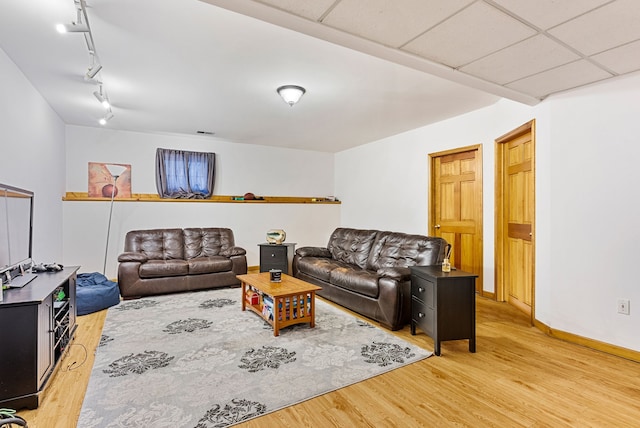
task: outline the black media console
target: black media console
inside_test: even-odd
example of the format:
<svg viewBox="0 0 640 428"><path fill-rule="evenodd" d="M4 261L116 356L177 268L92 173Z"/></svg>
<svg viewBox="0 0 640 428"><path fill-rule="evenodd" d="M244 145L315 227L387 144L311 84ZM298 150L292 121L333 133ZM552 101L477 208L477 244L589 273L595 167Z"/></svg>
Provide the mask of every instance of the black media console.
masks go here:
<svg viewBox="0 0 640 428"><path fill-rule="evenodd" d="M0 307L0 407L13 409L28 408L33 409L38 407L45 386L59 364L75 334L76 328L76 273L79 267L72 266L57 272L48 272L38 273L37 277L23 287L5 290Z"/></svg>

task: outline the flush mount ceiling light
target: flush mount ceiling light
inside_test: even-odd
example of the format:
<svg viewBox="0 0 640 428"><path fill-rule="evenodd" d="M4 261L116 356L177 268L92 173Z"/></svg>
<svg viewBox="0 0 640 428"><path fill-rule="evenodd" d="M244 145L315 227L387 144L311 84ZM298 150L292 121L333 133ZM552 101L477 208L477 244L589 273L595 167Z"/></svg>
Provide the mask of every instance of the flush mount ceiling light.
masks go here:
<svg viewBox="0 0 640 428"><path fill-rule="evenodd" d="M300 99L305 93L307 91L303 87L295 85L285 85L278 88L277 89L278 94L282 97L285 102L291 106L297 103Z"/></svg>

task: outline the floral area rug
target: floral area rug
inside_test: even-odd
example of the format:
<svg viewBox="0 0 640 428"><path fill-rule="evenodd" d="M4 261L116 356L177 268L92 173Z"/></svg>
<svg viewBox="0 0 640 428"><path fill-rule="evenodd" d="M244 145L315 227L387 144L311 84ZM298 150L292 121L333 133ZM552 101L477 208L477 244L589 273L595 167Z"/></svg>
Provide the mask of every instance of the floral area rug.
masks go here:
<svg viewBox="0 0 640 428"><path fill-rule="evenodd" d="M175 294L122 302L108 310L104 328L78 424L82 428L105 427L191 427L202 428L230 426L366 379L428 357L431 353L402 340L382 329L364 322L317 299L315 328L300 324L281 329L279 337L274 337L272 327L253 312L241 310L241 288Z"/></svg>

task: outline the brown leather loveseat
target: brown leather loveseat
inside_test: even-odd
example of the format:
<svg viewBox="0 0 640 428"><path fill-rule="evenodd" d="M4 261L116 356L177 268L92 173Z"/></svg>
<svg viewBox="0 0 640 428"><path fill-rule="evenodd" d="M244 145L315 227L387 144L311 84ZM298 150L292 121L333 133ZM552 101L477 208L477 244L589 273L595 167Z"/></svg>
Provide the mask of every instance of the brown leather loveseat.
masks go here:
<svg viewBox="0 0 640 428"><path fill-rule="evenodd" d="M184 229L165 229L137 230L128 232L125 238L125 252L119 255L118 283L122 297L128 299L142 296L240 285L236 275L247 273L246 250L235 246L232 229L222 228L186 228Z"/></svg>
<svg viewBox="0 0 640 428"><path fill-rule="evenodd" d="M292 268L294 276L321 287L317 294L322 297L379 322L384 326L392 330L400 329L410 321L411 312L410 271L409 266L441 264L447 242L441 238L385 231L338 228L332 234L326 247L302 247L296 250Z"/></svg>

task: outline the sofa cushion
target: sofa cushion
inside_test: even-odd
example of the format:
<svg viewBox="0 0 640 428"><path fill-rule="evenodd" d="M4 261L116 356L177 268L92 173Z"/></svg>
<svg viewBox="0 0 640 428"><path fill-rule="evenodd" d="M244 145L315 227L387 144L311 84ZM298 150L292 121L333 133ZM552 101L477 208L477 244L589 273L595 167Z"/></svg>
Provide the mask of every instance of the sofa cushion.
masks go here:
<svg viewBox="0 0 640 428"><path fill-rule="evenodd" d="M364 269L372 246L377 233L375 230L365 230L342 228L338 228L332 233L327 247L331 254L333 259L360 267Z"/></svg>
<svg viewBox="0 0 640 428"><path fill-rule="evenodd" d="M331 252L327 248L321 247L314 247L309 246L305 247L297 248L295 254L301 257L318 257L331 258Z"/></svg>
<svg viewBox="0 0 640 428"><path fill-rule="evenodd" d="M202 274L232 271L233 263L229 258L221 256L212 256L210 257L200 257L187 260L189 274Z"/></svg>
<svg viewBox="0 0 640 428"><path fill-rule="evenodd" d="M340 268L333 269L330 274L330 284L373 298L378 298L378 277L376 273L351 267L338 267Z"/></svg>
<svg viewBox="0 0 640 428"><path fill-rule="evenodd" d="M382 268L389 267L406 267L418 265L434 265L441 261L442 253L444 249L443 239L436 237L431 237L393 232L379 232L373 244L367 261L366 268L375 271Z"/></svg>
<svg viewBox="0 0 640 428"><path fill-rule="evenodd" d="M220 254L223 250L234 246L234 238L231 229L225 228L184 228L184 235L185 257L187 259L202 257L216 256Z"/></svg>
<svg viewBox="0 0 640 428"><path fill-rule="evenodd" d="M128 232L125 239L125 252L136 252L144 254L150 260L154 259L159 260L180 259L184 259L184 242L182 229L154 229L150 230L140 230Z"/></svg>
<svg viewBox="0 0 640 428"><path fill-rule="evenodd" d="M139 274L141 278L153 278L188 275L189 270L189 264L184 260L149 260L149 261L140 265Z"/></svg>
<svg viewBox="0 0 640 428"><path fill-rule="evenodd" d="M348 263L340 262L335 260L322 257L305 257L298 260L297 267L299 272L321 280L327 282L329 282L331 270L341 267L348 267Z"/></svg>

